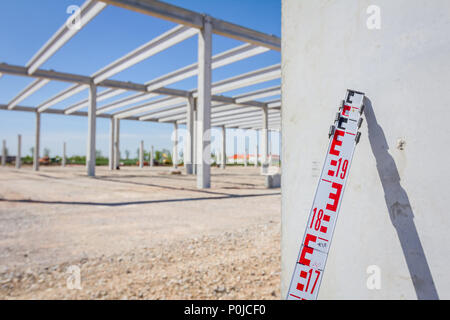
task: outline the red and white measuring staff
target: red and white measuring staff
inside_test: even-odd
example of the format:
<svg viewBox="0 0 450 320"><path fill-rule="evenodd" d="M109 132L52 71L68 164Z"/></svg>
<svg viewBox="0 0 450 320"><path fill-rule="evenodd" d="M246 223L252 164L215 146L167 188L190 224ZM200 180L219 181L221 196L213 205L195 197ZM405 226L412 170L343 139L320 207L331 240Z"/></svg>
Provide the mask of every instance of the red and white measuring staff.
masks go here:
<svg viewBox="0 0 450 320"><path fill-rule="evenodd" d="M364 93L351 90L347 90L346 96L342 103L336 116L335 122L330 129L330 140L326 157L318 185L304 236L302 242L287 296L288 300L315 300L317 297L339 211L355 147L359 140L360 134L358 130L362 122L362 117Z"/></svg>

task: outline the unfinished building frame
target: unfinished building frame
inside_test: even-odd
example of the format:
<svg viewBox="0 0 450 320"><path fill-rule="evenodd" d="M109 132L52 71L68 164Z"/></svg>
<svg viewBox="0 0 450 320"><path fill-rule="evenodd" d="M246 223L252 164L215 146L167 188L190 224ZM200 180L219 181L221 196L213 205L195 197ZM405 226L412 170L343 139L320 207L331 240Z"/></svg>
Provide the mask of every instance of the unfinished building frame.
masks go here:
<svg viewBox="0 0 450 320"><path fill-rule="evenodd" d="M24 67L0 62L0 76L4 74L35 78L33 82L22 90L8 104L0 104L0 110L32 112L36 114L36 126L33 169L39 170L39 154L41 114L45 113L88 117L86 168L88 176L95 176L96 130L96 118L111 118L110 145L110 170L119 167L119 132L120 120L129 120L173 123L175 128L184 123L189 136L185 141L185 160L187 174L197 173L197 188L210 188L210 162L206 155L210 155L211 127L217 127L223 130L221 154L222 166L225 167L225 128L237 128L261 130L261 140L262 163L268 162L268 130L280 130L281 123L280 116L281 109L280 86L264 88L235 96L221 95L226 92L281 78L280 63L212 83L211 74L213 69L246 59L270 50L281 51L281 38L266 34L211 17L158 1L148 0L88 0L81 6L79 14L80 28L71 28L65 23L30 60ZM178 25L94 73L90 76L40 69L43 64L104 9L109 4L173 22ZM192 36L198 36L198 62L143 83L110 80L111 77ZM51 81L69 82L73 85L34 107L19 105L23 101ZM244 44L212 56L212 34L217 34L244 42ZM84 90L88 90L89 97L62 110L51 107ZM166 86L197 75L197 88L190 90L173 89ZM131 91L133 94L98 108L96 103ZM279 97L274 100L262 102L256 99ZM101 92L97 91L98 87L107 88Z"/></svg>

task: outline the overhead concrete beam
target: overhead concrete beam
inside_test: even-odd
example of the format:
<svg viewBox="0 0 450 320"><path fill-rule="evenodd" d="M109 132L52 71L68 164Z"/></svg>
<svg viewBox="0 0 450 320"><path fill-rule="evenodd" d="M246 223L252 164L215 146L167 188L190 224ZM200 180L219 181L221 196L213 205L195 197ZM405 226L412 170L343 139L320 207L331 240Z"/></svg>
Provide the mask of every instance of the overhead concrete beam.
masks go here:
<svg viewBox="0 0 450 320"><path fill-rule="evenodd" d="M103 2L145 14L153 16L199 29L203 28L203 15L199 13L159 1L151 0L102 0ZM269 48L277 51L281 51L281 39L273 35L270 35L214 18L208 17L211 24L211 28L213 33L221 35L241 41Z"/></svg>

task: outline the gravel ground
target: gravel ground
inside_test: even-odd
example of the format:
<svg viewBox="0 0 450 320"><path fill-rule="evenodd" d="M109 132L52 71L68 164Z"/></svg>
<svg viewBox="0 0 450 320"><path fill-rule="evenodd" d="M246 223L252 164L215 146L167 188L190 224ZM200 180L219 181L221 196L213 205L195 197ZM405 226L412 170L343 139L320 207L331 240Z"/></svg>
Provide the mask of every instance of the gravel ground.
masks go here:
<svg viewBox="0 0 450 320"><path fill-rule="evenodd" d="M0 298L5 299L278 299L280 276L280 191L264 189L264 181L255 168L228 168L224 171L213 168L212 189L205 191L196 190L194 177L183 175L175 177L168 174L167 167L141 170L129 168L112 173L99 167L97 180L85 177L83 167L70 167L63 170L59 168L44 168L37 174L26 168L20 171L9 168L0 168ZM78 270L80 275L78 288L76 278Z"/></svg>

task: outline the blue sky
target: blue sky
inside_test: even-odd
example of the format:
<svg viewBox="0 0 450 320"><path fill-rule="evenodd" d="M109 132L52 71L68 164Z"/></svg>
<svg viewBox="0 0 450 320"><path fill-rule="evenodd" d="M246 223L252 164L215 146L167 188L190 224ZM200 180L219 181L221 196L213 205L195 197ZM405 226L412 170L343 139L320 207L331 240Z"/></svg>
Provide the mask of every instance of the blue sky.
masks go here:
<svg viewBox="0 0 450 320"><path fill-rule="evenodd" d="M93 20L40 68L87 75L91 74L115 60L175 26L173 23L112 6L108 6ZM0 2L0 62L24 66L39 49L70 16L66 11L70 5L82 5L85 0L16 0ZM281 36L281 0L168 0L166 2L267 33ZM51 155L61 154L63 141L67 143L68 154L84 155L86 151L87 119L82 117L43 114L41 118L41 149L47 148L51 150ZM195 62L197 55L197 37L193 37L114 76L113 79L143 83L164 74ZM152 144L157 149L166 148L171 150L171 134L173 126L169 124L133 121L121 121L121 152L128 150L134 156L140 140L144 140L147 150ZM10 155L16 153L17 134L22 134L22 154L29 154L34 142L35 117L33 113L22 112L0 111L0 139L6 139ZM280 62L280 53L269 51L246 60L213 70L213 82ZM6 104L33 79L4 75L0 80L0 104ZM51 82L19 104L33 108L69 86L69 84L60 82ZM98 118L97 123L97 147L105 156L109 153L109 120ZM213 35L213 55L242 44L235 40ZM52 107L62 109L87 97L87 90L76 95ZM258 85L225 93L230 96L241 92L280 84L279 79ZM190 89L196 87L196 76L169 86L173 88ZM278 135L273 135L273 153L278 153ZM233 153L231 132L226 153ZM127 93L109 100L102 101L99 106L128 95ZM238 145L238 152L242 152L243 142ZM250 147L253 151L253 139L251 137ZM213 150L218 145L213 144Z"/></svg>

